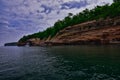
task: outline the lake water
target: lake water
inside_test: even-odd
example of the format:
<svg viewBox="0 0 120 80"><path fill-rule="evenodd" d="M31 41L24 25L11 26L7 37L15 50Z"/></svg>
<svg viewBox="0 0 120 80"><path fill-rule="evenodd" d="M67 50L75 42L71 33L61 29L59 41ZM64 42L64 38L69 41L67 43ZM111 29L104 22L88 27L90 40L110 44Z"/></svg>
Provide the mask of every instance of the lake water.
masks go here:
<svg viewBox="0 0 120 80"><path fill-rule="evenodd" d="M57 46L55 47L0 47L0 80L120 80L120 46Z"/></svg>

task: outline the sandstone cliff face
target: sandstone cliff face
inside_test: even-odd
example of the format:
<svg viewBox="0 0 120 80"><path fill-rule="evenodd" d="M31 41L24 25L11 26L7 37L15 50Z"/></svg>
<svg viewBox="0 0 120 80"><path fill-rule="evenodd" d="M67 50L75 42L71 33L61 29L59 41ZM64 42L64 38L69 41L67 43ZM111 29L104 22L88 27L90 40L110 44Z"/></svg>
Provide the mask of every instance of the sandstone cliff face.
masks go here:
<svg viewBox="0 0 120 80"><path fill-rule="evenodd" d="M72 45L87 44L107 44L120 43L120 19L118 16L117 18L109 19L109 18L105 20L101 19L97 21L96 20L87 22L80 24L72 26L70 26L59 32L58 33L56 36L49 41L44 42L48 45Z"/></svg>
<svg viewBox="0 0 120 80"><path fill-rule="evenodd" d="M72 45L89 44L120 44L120 17L118 17L114 18L100 19L96 21L96 20L91 21L87 22L72 26L70 26L64 29L59 32L52 38L49 37L48 39L40 40L39 38L35 38L27 40L26 42L22 43L19 42L18 44L22 46L27 45L25 44L29 44L31 46L37 46L54 45Z"/></svg>

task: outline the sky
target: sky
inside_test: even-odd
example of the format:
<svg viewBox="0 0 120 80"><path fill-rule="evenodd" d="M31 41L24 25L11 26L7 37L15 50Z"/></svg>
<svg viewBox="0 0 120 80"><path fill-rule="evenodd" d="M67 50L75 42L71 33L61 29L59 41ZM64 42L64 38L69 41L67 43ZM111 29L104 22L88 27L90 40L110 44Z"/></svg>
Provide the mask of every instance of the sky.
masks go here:
<svg viewBox="0 0 120 80"><path fill-rule="evenodd" d="M53 25L57 20L61 20L62 19L70 13L76 14L87 8L90 9L94 8L95 6L100 5L110 4L114 1L112 0L0 0L0 45L4 45L2 44L10 42L15 42L19 40L22 36L34 33L45 30L47 28L53 26Z"/></svg>

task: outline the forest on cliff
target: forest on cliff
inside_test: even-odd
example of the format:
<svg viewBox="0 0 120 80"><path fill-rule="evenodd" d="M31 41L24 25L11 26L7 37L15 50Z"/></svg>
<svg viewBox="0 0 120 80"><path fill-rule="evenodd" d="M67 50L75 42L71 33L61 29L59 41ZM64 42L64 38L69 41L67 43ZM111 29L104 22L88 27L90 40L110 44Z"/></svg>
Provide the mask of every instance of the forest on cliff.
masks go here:
<svg viewBox="0 0 120 80"><path fill-rule="evenodd" d="M114 0L114 3L110 5L108 4L107 4L103 6L97 6L93 9L92 10L86 9L79 13L75 15L74 15L71 13L67 14L69 15L67 16L62 20L58 20L57 23L56 21L54 25L41 32L38 32L30 35L24 36L18 41L20 42L24 42L28 40L28 39L35 38L40 38L41 40L43 39L47 39L48 37L52 38L53 37L61 30L69 26L71 26L85 22L89 21L102 19L111 18L115 17L120 16L120 2L119 2L120 0Z"/></svg>

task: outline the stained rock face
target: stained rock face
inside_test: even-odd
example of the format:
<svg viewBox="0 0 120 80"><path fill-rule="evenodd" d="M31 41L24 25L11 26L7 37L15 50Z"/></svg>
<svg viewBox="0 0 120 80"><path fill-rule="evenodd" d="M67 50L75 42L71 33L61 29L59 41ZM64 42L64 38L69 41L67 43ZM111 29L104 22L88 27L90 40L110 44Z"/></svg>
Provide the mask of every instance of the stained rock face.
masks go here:
<svg viewBox="0 0 120 80"><path fill-rule="evenodd" d="M120 43L120 19L118 16L117 18L109 19L109 18L105 20L101 19L97 21L96 20L87 22L80 24L72 26L70 26L59 32L58 33L57 35L48 42L47 40L46 44L60 45L59 44L63 45L61 44L66 45L73 45L88 44L116 44Z"/></svg>

